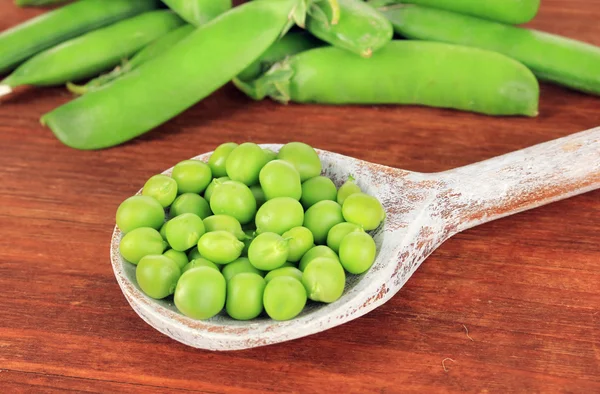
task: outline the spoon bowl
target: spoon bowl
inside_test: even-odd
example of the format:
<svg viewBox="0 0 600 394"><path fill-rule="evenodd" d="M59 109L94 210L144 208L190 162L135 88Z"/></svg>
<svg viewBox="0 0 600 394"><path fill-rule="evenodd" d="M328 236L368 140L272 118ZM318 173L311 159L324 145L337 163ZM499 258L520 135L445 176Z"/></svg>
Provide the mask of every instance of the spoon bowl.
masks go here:
<svg viewBox="0 0 600 394"><path fill-rule="evenodd" d="M179 314L171 299L155 300L142 293L135 280L135 266L123 260L118 247L122 234L116 226L111 241L111 261L116 278L122 291L130 305L143 320L162 333L180 342L193 347L212 350L236 350L267 345L295 339L320 332L360 317L384 303L397 293L424 260L449 237L468 228L499 218L592 190L600 187L600 127L472 165L440 173L426 174L396 169L317 149L323 165L323 174L332 179L338 187L352 174L363 191L380 199L386 213L386 220L372 234L377 246L377 257L372 267L363 275L348 275L344 295L332 304L310 303L299 316L291 320L280 322L265 318L248 321L236 321L223 313L204 321L198 321ZM266 144L260 146L277 151L282 145ZM199 160L207 161L212 151L195 157ZM170 175L172 168L163 172Z"/></svg>

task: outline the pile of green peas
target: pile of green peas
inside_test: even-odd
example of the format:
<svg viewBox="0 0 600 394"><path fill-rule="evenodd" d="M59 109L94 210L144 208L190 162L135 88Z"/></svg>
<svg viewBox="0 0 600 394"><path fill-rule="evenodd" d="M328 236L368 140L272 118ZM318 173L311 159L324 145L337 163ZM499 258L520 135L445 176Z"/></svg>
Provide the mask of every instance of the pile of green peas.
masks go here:
<svg viewBox="0 0 600 394"><path fill-rule="evenodd" d="M182 314L198 320L209 319L224 310L235 320L252 320L264 313L272 319L280 321L294 318L303 310L307 302L332 303L343 295L347 274L363 274L373 265L377 251L375 241L368 232L380 226L386 215L380 202L374 197L364 193L351 177L338 189L332 180L322 175L322 164L316 151L307 144L296 142L285 144L277 153L250 142L239 144L229 142L218 146L206 163L199 160L185 160L174 166L171 176L161 174L152 176L145 184L140 195L131 196L121 203L116 212L116 224L123 234L119 247L122 258L136 266L136 280L140 289L151 298L161 299L173 296L173 303Z"/></svg>

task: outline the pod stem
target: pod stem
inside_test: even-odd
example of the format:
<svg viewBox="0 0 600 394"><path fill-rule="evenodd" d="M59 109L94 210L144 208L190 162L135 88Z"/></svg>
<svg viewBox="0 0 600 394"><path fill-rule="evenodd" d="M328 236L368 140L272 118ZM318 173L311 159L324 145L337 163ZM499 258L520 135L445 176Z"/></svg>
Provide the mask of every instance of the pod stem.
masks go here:
<svg viewBox="0 0 600 394"><path fill-rule="evenodd" d="M340 16L340 8L338 0L299 0L288 16L288 21L281 33L280 37L283 37L292 27L295 24L305 30L306 18L307 14L310 14L313 18L322 19L325 24L335 25L339 22ZM331 9L332 14L330 22L323 11L316 3L321 2L322 1L327 1Z"/></svg>
<svg viewBox="0 0 600 394"><path fill-rule="evenodd" d="M0 97L2 97L11 94L13 91L12 87L10 85L4 84L0 84Z"/></svg>
<svg viewBox="0 0 600 394"><path fill-rule="evenodd" d="M282 37L292 28L294 24L302 28L305 28L305 24L307 11L313 0L299 0L288 16L288 21L281 32L280 37Z"/></svg>
<svg viewBox="0 0 600 394"><path fill-rule="evenodd" d="M234 85L252 99L256 100L260 100L268 96L272 99L281 103L286 104L291 100L290 83L294 73L292 69L290 59L287 58L282 61L276 63L264 74L256 79L249 81L242 81L236 78L233 81Z"/></svg>

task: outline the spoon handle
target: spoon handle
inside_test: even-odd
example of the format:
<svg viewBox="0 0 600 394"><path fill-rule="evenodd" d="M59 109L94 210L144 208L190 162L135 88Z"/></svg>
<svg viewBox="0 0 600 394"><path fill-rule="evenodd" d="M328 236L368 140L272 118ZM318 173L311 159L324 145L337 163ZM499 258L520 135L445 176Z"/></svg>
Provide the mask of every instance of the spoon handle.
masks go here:
<svg viewBox="0 0 600 394"><path fill-rule="evenodd" d="M484 161L442 173L447 182L448 190L441 196L447 199L448 214L453 230L459 232L484 223L600 188L600 126L592 129Z"/></svg>

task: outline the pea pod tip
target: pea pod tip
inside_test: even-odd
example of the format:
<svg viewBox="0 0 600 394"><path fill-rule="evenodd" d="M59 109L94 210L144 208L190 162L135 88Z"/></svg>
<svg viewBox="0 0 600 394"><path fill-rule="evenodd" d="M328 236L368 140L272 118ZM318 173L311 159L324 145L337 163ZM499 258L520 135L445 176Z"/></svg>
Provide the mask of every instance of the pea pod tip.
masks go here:
<svg viewBox="0 0 600 394"><path fill-rule="evenodd" d="M50 113L41 116L39 121L42 126L49 128L58 140L65 145L71 148L80 150L84 150L79 144L75 143L67 136L58 129L51 124L52 123L50 119L48 119Z"/></svg>

